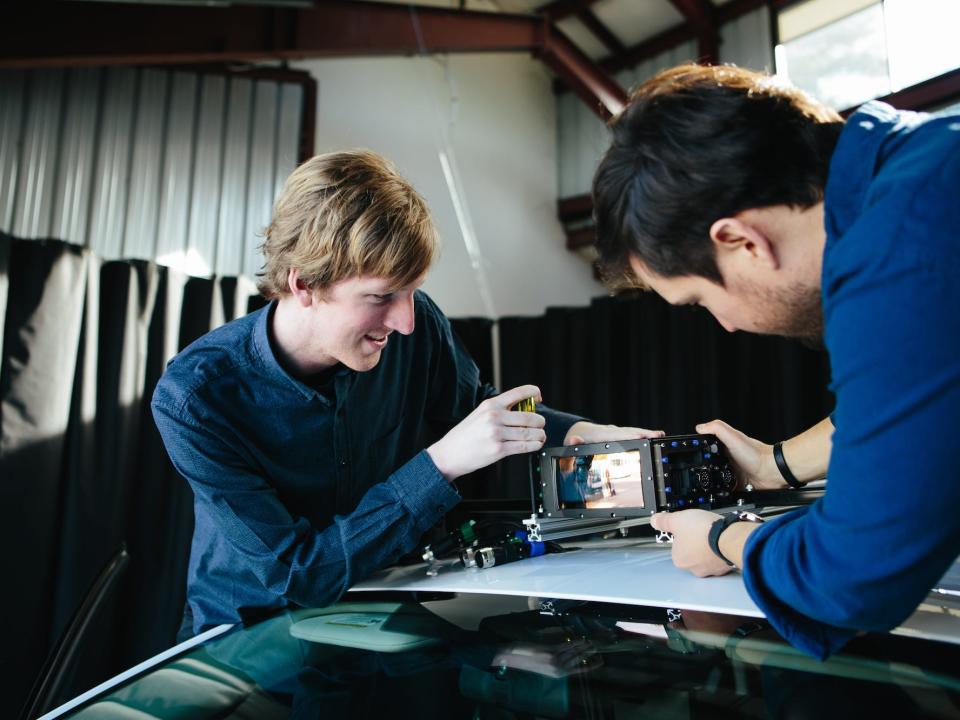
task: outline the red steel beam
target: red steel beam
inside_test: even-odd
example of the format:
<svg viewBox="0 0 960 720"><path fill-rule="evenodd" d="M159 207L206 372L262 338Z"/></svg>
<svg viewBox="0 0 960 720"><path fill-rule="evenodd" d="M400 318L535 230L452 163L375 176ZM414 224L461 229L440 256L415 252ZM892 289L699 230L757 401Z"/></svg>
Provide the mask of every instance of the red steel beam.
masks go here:
<svg viewBox="0 0 960 720"><path fill-rule="evenodd" d="M692 28L698 40L698 51L699 59L703 62L714 64L718 61L719 36L714 7L710 0L669 0Z"/></svg>
<svg viewBox="0 0 960 720"><path fill-rule="evenodd" d="M899 91L877 99L887 103L899 109L906 110L924 111L954 101L960 101L960 68L948 72ZM854 112L859 106L845 110L841 113L845 117Z"/></svg>
<svg viewBox="0 0 960 720"><path fill-rule="evenodd" d="M666 30L636 45L629 47L621 53L615 53L600 61L600 65L609 72L613 73L631 67L698 37L696 29L686 21ZM769 0L734 0L716 8L717 27L768 4Z"/></svg>
<svg viewBox="0 0 960 720"><path fill-rule="evenodd" d="M564 223L568 223L585 219L589 219L593 211L593 200L591 194L583 194L559 199L557 208L558 218Z"/></svg>
<svg viewBox="0 0 960 720"><path fill-rule="evenodd" d="M86 65L224 63L243 61L452 52L529 51L542 59L602 118L608 117L622 108L627 95L619 85L543 17L382 3L327 0L309 8L269 8L243 5L219 7L38 0L32 3L16 3L6 11L0 30L0 68Z"/></svg>
<svg viewBox="0 0 960 720"><path fill-rule="evenodd" d="M576 17L607 49L611 53L615 54L623 52L626 48L623 44L606 25L604 25L596 15L589 9L585 9L578 13Z"/></svg>
<svg viewBox="0 0 960 720"><path fill-rule="evenodd" d="M394 4L328 0L310 8L270 8L244 5L221 7L84 2L47 2L17 3L5 10L0 37L0 67L25 67L79 65L192 63L420 53L531 50L539 37L539 20L531 16L452 10Z"/></svg>
<svg viewBox="0 0 960 720"><path fill-rule="evenodd" d="M604 120L618 113L625 107L628 96L625 90L568 39L564 34L546 20L542 25L543 35L539 57L549 67L596 113Z"/></svg>
<svg viewBox="0 0 960 720"><path fill-rule="evenodd" d="M588 8L598 0L554 0L539 7L535 11L536 13L545 16L550 20L555 22L576 14Z"/></svg>
<svg viewBox="0 0 960 720"><path fill-rule="evenodd" d="M688 25L684 23L664 31L636 45L629 48L624 52L599 61L600 66L610 73L615 73L621 70L632 67L646 60L656 56L694 38L695 34Z"/></svg>

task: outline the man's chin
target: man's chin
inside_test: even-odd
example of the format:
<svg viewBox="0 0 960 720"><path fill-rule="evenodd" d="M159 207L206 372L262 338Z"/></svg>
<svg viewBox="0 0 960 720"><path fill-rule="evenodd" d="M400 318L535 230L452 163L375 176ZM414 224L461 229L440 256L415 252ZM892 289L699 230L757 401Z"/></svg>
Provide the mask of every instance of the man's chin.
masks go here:
<svg viewBox="0 0 960 720"><path fill-rule="evenodd" d="M371 354L359 354L353 357L343 359L341 362L353 371L360 372L365 372L374 369L379 362L381 355L381 350Z"/></svg>

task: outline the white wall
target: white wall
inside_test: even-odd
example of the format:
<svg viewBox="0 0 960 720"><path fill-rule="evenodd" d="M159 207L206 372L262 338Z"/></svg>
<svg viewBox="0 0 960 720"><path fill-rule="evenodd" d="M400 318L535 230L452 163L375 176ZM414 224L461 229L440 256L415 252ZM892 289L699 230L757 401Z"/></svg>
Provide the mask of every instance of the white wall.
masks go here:
<svg viewBox="0 0 960 720"><path fill-rule="evenodd" d="M313 60L297 64L318 79L317 153L353 147L366 147L387 156L427 199L442 237L443 251L424 288L451 317L539 314L550 305L582 305L604 292L587 263L565 249L565 235L556 217L557 181L556 104L547 70L526 54L475 54L427 58L388 58ZM483 273L473 269L438 155L441 148L452 150L462 183L462 195L474 228ZM489 288L490 303L481 296L484 277Z"/></svg>

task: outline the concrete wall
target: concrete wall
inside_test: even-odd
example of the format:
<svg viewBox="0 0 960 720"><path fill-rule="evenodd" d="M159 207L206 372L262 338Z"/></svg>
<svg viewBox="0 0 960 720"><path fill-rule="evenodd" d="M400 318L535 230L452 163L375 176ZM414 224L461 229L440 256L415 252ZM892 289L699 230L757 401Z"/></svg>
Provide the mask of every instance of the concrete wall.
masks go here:
<svg viewBox="0 0 960 720"><path fill-rule="evenodd" d="M443 240L443 254L424 287L448 315L458 317L539 314L550 305L581 305L603 292L588 264L564 248L564 234L556 217L557 181L556 106L548 73L540 63L524 54L475 54L444 57L320 60L297 63L318 79L317 153L362 146L388 156L428 200ZM440 160L441 151L451 160L459 200L461 221Z"/></svg>

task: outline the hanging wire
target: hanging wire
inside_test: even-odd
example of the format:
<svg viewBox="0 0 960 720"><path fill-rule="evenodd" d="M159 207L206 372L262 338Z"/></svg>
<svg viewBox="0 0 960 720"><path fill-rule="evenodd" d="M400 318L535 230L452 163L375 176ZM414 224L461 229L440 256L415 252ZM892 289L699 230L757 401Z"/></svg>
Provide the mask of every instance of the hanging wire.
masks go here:
<svg viewBox="0 0 960 720"><path fill-rule="evenodd" d="M435 85L429 77L425 77L424 83L433 101L436 120L434 127L435 148L460 231L484 310L485 314L494 321L492 332L492 342L494 385L501 387L501 369L499 355L499 328L496 320L498 316L486 269L487 264L477 238L458 166L456 153L451 142L451 136L456 127L459 110L459 91L448 58L431 58L427 50L416 6L410 3L409 10L420 56L424 60L432 59L442 67L447 86L447 113L443 112L438 100ZM425 75L430 69L425 63L422 67Z"/></svg>

